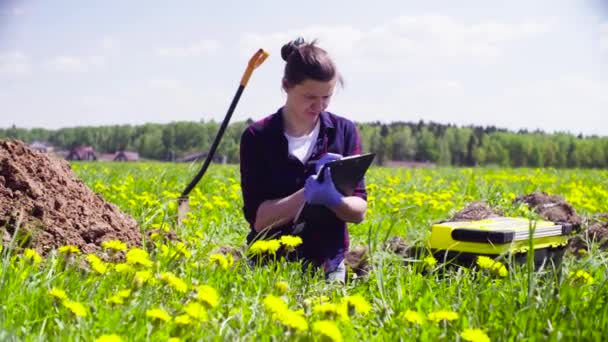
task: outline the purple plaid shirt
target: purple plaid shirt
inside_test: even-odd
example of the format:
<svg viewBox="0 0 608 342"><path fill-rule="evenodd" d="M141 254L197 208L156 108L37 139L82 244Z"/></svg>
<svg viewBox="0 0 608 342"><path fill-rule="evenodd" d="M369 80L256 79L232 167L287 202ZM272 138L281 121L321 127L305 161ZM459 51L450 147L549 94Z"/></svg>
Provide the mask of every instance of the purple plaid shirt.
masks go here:
<svg viewBox="0 0 608 342"><path fill-rule="evenodd" d="M241 184L244 204L243 209L245 219L250 223L251 231L247 237L247 242L251 244L256 238L258 233L253 229L258 208L263 201L285 197L303 188L306 179L314 173L314 163L304 164L294 156L288 153L288 143L284 134L282 108L275 113L249 126L241 135L240 157ZM325 272L331 272L344 260L344 256L349 247L349 237L346 223L334 215L314 229L305 230L301 235L304 243L298 250L299 255L316 265L324 267ZM321 122L319 134L309 161L315 161L327 152L337 153L345 156L361 154L361 144L358 130L352 121L328 112L322 112L320 116ZM360 181L353 195L367 200L367 196L364 181ZM292 229L292 223L271 230L274 234L289 234Z"/></svg>

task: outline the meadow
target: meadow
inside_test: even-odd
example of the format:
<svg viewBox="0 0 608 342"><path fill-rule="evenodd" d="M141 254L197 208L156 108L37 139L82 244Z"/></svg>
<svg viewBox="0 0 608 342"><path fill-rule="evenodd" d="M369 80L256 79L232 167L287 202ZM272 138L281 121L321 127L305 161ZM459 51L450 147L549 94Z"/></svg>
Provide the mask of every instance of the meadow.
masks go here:
<svg viewBox="0 0 608 342"><path fill-rule="evenodd" d="M191 212L182 226L175 227L176 199L199 165L148 163L129 164L107 163L76 163L71 166L84 183L139 221L147 248L128 249L117 240L103 244L107 260L85 254L67 245L43 259L31 250L17 252L6 246L1 253L0 284L0 340L53 341L132 341L253 340L404 341L412 340L481 341L525 340L538 341L603 340L608 333L608 255L591 242L589 249L565 256L561 275L549 269L537 273L526 265L507 265L508 272L496 272L494 267L448 268L430 257L407 261L383 248L385 241L397 235L412 243L425 244L432 223L446 219L472 201L483 201L511 216L535 217L525 206L512 204L516 196L538 191L562 195L585 218L608 212L608 170L509 169L497 168L438 168L428 169L372 168L366 176L369 208L365 222L349 226L352 247L365 244L370 250L371 273L366 277L351 278L346 285L326 284L322 274L303 272L301 265L280 260L254 268L246 262L217 252L220 246L230 246L247 254L244 239L249 229L242 215L238 167L234 165L213 165L190 196ZM172 231L178 239L166 238Z"/></svg>

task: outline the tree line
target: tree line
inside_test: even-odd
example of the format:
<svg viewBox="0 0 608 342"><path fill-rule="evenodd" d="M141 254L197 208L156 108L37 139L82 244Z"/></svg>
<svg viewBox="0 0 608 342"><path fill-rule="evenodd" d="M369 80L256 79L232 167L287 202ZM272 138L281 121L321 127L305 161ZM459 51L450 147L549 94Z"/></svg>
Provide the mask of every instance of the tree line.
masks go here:
<svg viewBox="0 0 608 342"><path fill-rule="evenodd" d="M458 166L495 165L509 167L608 168L608 137L574 135L567 133L547 133L538 130L534 131L521 130L516 132L494 127L468 126L464 127L421 121L417 122L394 122L389 124L377 122L358 123L364 152L373 152L377 153L376 162L382 165L390 161L415 161ZM142 158L161 160L207 151L210 147L220 125L215 121L202 122L176 122L164 124L123 125L63 128L54 130L37 128L29 129L13 127L0 130L0 138L15 138L30 143L36 140L47 142L60 149L69 149L77 145L94 147L97 152L111 153L121 150L137 151ZM227 129L218 148L217 154L224 156L228 162L235 163L239 161L239 141L241 133L252 120L232 123Z"/></svg>

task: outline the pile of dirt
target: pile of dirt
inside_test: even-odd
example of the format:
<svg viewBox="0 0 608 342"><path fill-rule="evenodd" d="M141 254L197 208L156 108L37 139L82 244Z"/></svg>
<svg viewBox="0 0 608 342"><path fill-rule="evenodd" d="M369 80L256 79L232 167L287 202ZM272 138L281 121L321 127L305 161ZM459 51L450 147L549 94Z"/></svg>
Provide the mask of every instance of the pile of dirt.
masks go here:
<svg viewBox="0 0 608 342"><path fill-rule="evenodd" d="M599 214L592 218L589 223L589 228L584 232L571 239L568 246L568 250L573 253L579 254L581 250L586 251L588 248L588 243L597 243L600 250L608 250L608 213L602 213L604 214Z"/></svg>
<svg viewBox="0 0 608 342"><path fill-rule="evenodd" d="M543 192L536 192L515 198L514 203L524 203L545 219L557 223L569 223L575 225L580 225L582 222L581 216L577 215L575 210L569 202L565 201L564 197L556 195L549 195Z"/></svg>
<svg viewBox="0 0 608 342"><path fill-rule="evenodd" d="M359 277L366 277L369 273L371 269L371 265L369 263L369 252L367 247L363 245L359 245L351 249L346 253L345 258L345 265L355 274Z"/></svg>
<svg viewBox="0 0 608 342"><path fill-rule="evenodd" d="M494 217L502 216L490 208L486 203L482 202L472 202L464 208L456 213L453 217L448 220L453 222L456 221L472 221L481 220Z"/></svg>
<svg viewBox="0 0 608 342"><path fill-rule="evenodd" d="M85 253L100 251L102 241L118 239L130 246L141 245L140 229L134 219L119 210L114 204L106 202L100 195L93 192L80 180L75 175L67 162L33 151L21 141L13 140L0 140L0 230L3 245L7 245L14 238L18 245L34 249L44 255L52 249L65 245L76 245Z"/></svg>

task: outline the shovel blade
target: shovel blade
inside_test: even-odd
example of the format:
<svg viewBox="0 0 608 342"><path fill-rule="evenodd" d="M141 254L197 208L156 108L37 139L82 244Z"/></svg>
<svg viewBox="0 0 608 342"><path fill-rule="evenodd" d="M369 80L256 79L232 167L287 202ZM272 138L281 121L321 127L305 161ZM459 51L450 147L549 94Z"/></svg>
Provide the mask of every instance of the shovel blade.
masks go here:
<svg viewBox="0 0 608 342"><path fill-rule="evenodd" d="M190 197L184 196L178 198L177 215L177 222L179 226L185 218L187 214L190 210L189 202L189 198Z"/></svg>

